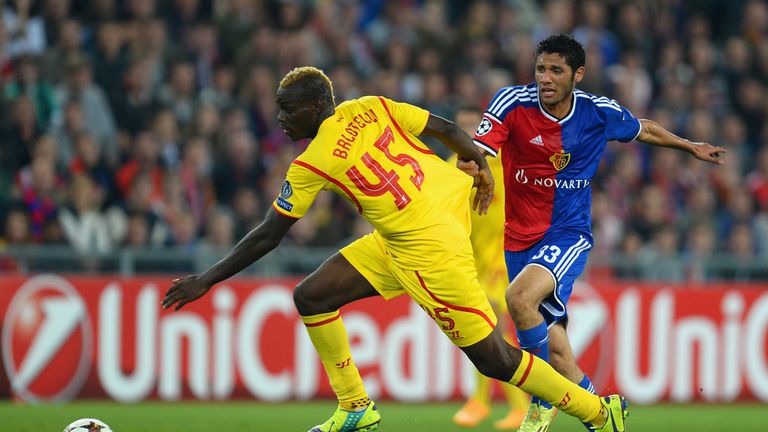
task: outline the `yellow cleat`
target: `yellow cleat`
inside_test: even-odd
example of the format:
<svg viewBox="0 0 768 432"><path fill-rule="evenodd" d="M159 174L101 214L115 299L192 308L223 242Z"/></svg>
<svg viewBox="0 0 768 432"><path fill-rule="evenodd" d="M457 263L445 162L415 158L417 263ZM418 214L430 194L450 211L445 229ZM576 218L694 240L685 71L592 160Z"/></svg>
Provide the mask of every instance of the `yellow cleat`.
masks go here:
<svg viewBox="0 0 768 432"><path fill-rule="evenodd" d="M519 428L526 417L526 411L523 409L510 410L507 415L503 418L494 422L493 426L497 430L516 430Z"/></svg>
<svg viewBox="0 0 768 432"><path fill-rule="evenodd" d="M592 431L599 432L625 432L625 419L629 416L628 408L628 404L625 398L619 395L609 395L611 396L601 397L600 400L607 413L607 421L603 426L597 427L594 426L590 428Z"/></svg>
<svg viewBox="0 0 768 432"><path fill-rule="evenodd" d="M556 414L557 410L553 407L548 408L542 406L538 403L532 403L524 420L520 426L519 432L546 432L549 428Z"/></svg>
<svg viewBox="0 0 768 432"><path fill-rule="evenodd" d="M356 412L344 410L339 406L331 417L325 422L312 428L309 432L369 432L377 430L380 423L381 417L374 403L372 401L365 410Z"/></svg>
<svg viewBox="0 0 768 432"><path fill-rule="evenodd" d="M471 428L476 426L491 414L491 410L487 405L475 399L469 399L464 405L453 417L453 422L458 426Z"/></svg>

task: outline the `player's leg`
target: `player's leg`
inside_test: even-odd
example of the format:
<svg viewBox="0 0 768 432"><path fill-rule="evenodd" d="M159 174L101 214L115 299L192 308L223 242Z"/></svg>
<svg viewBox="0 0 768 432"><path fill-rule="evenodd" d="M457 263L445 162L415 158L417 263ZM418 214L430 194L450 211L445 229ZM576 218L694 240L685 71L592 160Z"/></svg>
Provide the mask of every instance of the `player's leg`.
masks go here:
<svg viewBox="0 0 768 432"><path fill-rule="evenodd" d="M453 415L453 422L458 425L464 427L474 427L479 424L491 414L491 405L492 383L491 379L475 370L475 380L476 386L474 392L457 412Z"/></svg>
<svg viewBox="0 0 768 432"><path fill-rule="evenodd" d="M391 278L387 279L386 268L380 261L380 248L373 236L366 236L348 246L330 258L297 286L294 292L294 301L314 346L328 375L330 383L339 401L339 406L333 416L324 423L313 428L312 432L371 431L379 427L380 415L374 404L370 402L359 373L352 358L348 337L339 312L340 307L356 300L377 295L392 297L397 285Z"/></svg>
<svg viewBox="0 0 768 432"><path fill-rule="evenodd" d="M625 400L617 395L601 398L587 391L558 373L547 363L538 358L507 343L495 328L490 334L480 341L470 346L460 347L480 371L490 377L515 385L526 392L537 396L563 411L578 418L593 430L604 431L624 431L624 419L627 415Z"/></svg>
<svg viewBox="0 0 768 432"><path fill-rule="evenodd" d="M510 383L559 407L566 412L601 428L605 425L609 410L599 397L586 391L559 374L547 363L507 343L496 325L496 318L485 295L478 284L470 247L465 253L459 252L451 259L429 270L417 271L393 268L392 273L412 298L431 316L453 343L463 350L479 371L489 377ZM617 431L623 431L623 415L620 420L612 421L611 426L618 425ZM613 406L622 401L618 396L612 399Z"/></svg>
<svg viewBox="0 0 768 432"><path fill-rule="evenodd" d="M505 417L494 422L494 427L499 430L517 430L525 419L531 400L531 396L512 384L508 383L501 383L501 388L505 396L509 410ZM510 344L519 348L515 333L510 325L500 325L504 330L504 339ZM510 321L509 315L502 310L499 310L499 322L504 323Z"/></svg>
<svg viewBox="0 0 768 432"><path fill-rule="evenodd" d="M550 364L560 373L573 382L577 383L588 391L595 392L590 380L580 368L577 363L570 344L564 323L558 322L549 327Z"/></svg>
<svg viewBox="0 0 768 432"><path fill-rule="evenodd" d="M519 252L506 252L505 256L511 281L507 294L507 301L510 313L517 328L521 348L530 352L549 362L552 349L549 330L553 323L566 318L566 305L571 292L573 282L583 269L591 246L591 240L578 233L558 232L545 237L528 250ZM527 417L521 428L523 432L530 430L535 431L547 426L553 420L555 412L546 402L537 400L534 396ZM558 372L567 376L567 371L557 369L560 363L555 365ZM568 368L577 367L574 362ZM563 340L567 343L567 337Z"/></svg>
<svg viewBox="0 0 768 432"><path fill-rule="evenodd" d="M374 296L378 293L363 276L352 267L344 257L337 253L330 258L308 277L298 284L294 291L294 303L305 325L310 338L328 375L332 387L338 398L342 408L353 411L369 404L362 380L352 359L348 338L339 310L340 307L358 299Z"/></svg>
<svg viewBox="0 0 768 432"><path fill-rule="evenodd" d="M547 269L535 264L528 264L522 270L512 281L506 293L509 311L517 330L517 336L520 348L548 362L550 353L549 336L546 322L539 310L540 303L554 292L556 284L551 272ZM533 395L525 418L520 427L521 432L545 430L554 419L556 411L550 403Z"/></svg>

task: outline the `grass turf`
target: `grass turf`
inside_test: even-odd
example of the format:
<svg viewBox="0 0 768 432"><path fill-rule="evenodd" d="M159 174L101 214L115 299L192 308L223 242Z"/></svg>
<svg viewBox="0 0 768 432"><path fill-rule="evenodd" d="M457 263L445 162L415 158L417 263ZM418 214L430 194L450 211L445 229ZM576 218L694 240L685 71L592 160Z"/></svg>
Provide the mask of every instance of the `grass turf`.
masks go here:
<svg viewBox="0 0 768 432"><path fill-rule="evenodd" d="M0 432L19 432L60 431L70 422L82 417L96 417L108 423L115 432L170 432L235 431L269 432L306 431L312 426L325 420L333 411L335 404L329 401L270 404L250 402L222 402L218 403L188 402L171 403L153 402L126 405L100 401L80 401L62 405L29 406L1 400L0 405ZM730 431L734 432L764 430L768 424L768 406L759 404L733 404L727 405L702 404L698 405L674 405L630 406L629 431L695 431L699 432ZM459 407L457 403L423 404L408 404L386 402L379 404L382 415L381 432L438 431L443 432L467 430L453 425L450 418ZM575 419L560 413L551 428L553 432L584 432L583 426ZM494 431L492 421L503 416L505 407L497 404L491 417L473 431Z"/></svg>

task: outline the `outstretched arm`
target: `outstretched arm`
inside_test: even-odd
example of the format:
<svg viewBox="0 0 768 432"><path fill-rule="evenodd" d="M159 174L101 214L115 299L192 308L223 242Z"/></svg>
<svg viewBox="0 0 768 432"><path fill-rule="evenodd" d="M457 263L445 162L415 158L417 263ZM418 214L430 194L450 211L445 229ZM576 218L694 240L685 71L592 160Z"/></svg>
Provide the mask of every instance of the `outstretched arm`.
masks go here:
<svg viewBox="0 0 768 432"><path fill-rule="evenodd" d="M200 275L191 275L174 280L172 285L168 290L162 303L162 308L167 309L176 304L175 310L178 310L186 304L197 299L207 293L213 285L228 278L242 270L262 257L276 247L297 219L292 218L282 215L270 207L264 220L244 237L238 243L225 257Z"/></svg>
<svg viewBox="0 0 768 432"><path fill-rule="evenodd" d="M475 183L478 189L474 200L473 209L485 215L493 197L494 181L485 158L469 136L455 123L431 113L422 134L438 138L446 147L457 154L459 159L465 161L473 161L479 169L475 172L464 171L476 178Z"/></svg>
<svg viewBox="0 0 768 432"><path fill-rule="evenodd" d="M721 157L728 151L723 148L712 145L708 143L694 142L679 137L670 132L656 122L648 119L640 119L641 131L637 138L638 141L644 142L655 146L668 147L686 151L698 159L718 164L724 163Z"/></svg>

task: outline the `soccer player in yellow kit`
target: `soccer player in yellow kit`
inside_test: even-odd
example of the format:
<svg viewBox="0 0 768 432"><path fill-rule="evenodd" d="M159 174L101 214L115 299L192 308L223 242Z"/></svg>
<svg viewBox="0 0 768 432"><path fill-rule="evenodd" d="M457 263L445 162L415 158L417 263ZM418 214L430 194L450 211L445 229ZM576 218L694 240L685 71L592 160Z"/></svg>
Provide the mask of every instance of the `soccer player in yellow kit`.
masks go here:
<svg viewBox="0 0 768 432"><path fill-rule="evenodd" d="M470 213L472 226L470 238L473 249L478 277L480 285L485 292L504 332L507 340L516 343L515 335L511 334L511 324L506 308L505 293L509 282L504 259L504 190L503 181L495 181L493 198L484 216L474 212ZM493 393L493 381L477 371L475 391L453 418L455 424L465 427L475 427L491 414L491 397ZM507 400L509 411L505 417L494 422L494 428L501 430L517 430L525 417L530 403L530 397L518 388L508 383L501 383L501 388ZM463 106L455 112L454 122L467 133L473 133L482 119L482 110L471 106ZM494 179L503 179L503 170L500 157L488 158L488 164ZM455 155L448 162L455 165Z"/></svg>
<svg viewBox="0 0 768 432"><path fill-rule="evenodd" d="M469 193L473 180L432 153L416 136L424 134L436 137L465 161L474 161L479 168L469 173L477 184L476 208L484 212L492 198L493 180L485 160L466 133L453 123L414 106L370 95L335 106L331 81L322 71L313 67L295 68L282 79L277 92L278 120L285 133L293 140L313 138L307 149L292 162L280 192L262 223L246 235L226 257L201 274L175 279L162 301L163 308L177 310L207 293L214 285L248 266L276 247L293 224L304 215L321 189L330 189L346 198L374 226L374 232L357 240L334 255L295 287L293 299L340 404L328 421L309 429L313 432L373 431L379 427L381 415L369 397L350 353L348 337L339 312L341 306L366 297L381 296L387 299L406 293L422 307L483 374L510 383L593 425L596 431L623 431L627 403L618 395L599 398L567 380L546 363L506 343L496 326L496 318L478 282L469 237Z"/></svg>

